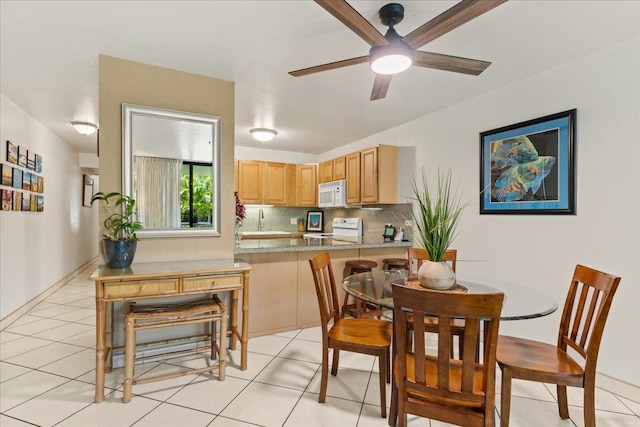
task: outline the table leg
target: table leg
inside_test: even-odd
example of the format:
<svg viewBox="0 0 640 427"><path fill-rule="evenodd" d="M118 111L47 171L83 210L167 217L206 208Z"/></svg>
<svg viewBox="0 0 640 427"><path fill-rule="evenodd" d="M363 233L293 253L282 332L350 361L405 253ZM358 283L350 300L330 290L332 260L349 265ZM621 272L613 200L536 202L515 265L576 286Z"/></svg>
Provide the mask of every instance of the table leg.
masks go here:
<svg viewBox="0 0 640 427"><path fill-rule="evenodd" d="M230 319L231 317L230 325L229 348L234 351L237 347L238 319L238 290L234 289L231 293L230 310Z"/></svg>
<svg viewBox="0 0 640 427"><path fill-rule="evenodd" d="M95 386L95 403L101 403L104 399L105 368L108 351L106 344L106 328L105 303L100 299L96 299L96 364L95 373L96 377Z"/></svg>
<svg viewBox="0 0 640 427"><path fill-rule="evenodd" d="M242 309L243 313L242 318L242 335L240 339L241 343L241 370L247 370L248 341L249 333L248 335L249 311L249 272L245 271L243 274L243 298Z"/></svg>

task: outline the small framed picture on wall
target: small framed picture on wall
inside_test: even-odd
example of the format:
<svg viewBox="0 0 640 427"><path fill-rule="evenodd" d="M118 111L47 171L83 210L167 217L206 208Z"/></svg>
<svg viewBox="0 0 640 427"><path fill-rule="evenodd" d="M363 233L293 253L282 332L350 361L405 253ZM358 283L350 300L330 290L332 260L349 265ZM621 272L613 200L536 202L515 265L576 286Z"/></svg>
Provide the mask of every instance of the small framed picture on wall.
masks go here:
<svg viewBox="0 0 640 427"><path fill-rule="evenodd" d="M28 150L27 159L27 168L35 171L36 167L36 155L34 151Z"/></svg>
<svg viewBox="0 0 640 427"><path fill-rule="evenodd" d="M83 174L83 205L81 206L87 207L91 207L91 199L93 195L94 187L94 181L89 175Z"/></svg>
<svg viewBox="0 0 640 427"><path fill-rule="evenodd" d="M12 186L12 176L13 168L10 166L6 164L2 164L0 165L1 171L1 184L7 186Z"/></svg>
<svg viewBox="0 0 640 427"><path fill-rule="evenodd" d="M13 194L13 210L16 211L21 211L22 197L22 193L18 191L14 191Z"/></svg>
<svg viewBox="0 0 640 427"><path fill-rule="evenodd" d="M31 173L26 171L24 171L23 174L22 189L25 190L31 190Z"/></svg>
<svg viewBox="0 0 640 427"><path fill-rule="evenodd" d="M1 210L5 211L9 211L12 210L13 203L12 202L13 191L12 190L2 189L2 199Z"/></svg>
<svg viewBox="0 0 640 427"><path fill-rule="evenodd" d="M21 169L17 168L13 168L12 177L13 177L12 186L14 188L16 188L21 189L22 187L23 171Z"/></svg>
<svg viewBox="0 0 640 427"><path fill-rule="evenodd" d="M18 147L18 165L22 167L27 167L27 149L23 147Z"/></svg>
<svg viewBox="0 0 640 427"><path fill-rule="evenodd" d="M317 232L323 232L323 211L308 211L307 216L306 231Z"/></svg>
<svg viewBox="0 0 640 427"><path fill-rule="evenodd" d="M7 140L6 143L7 143L6 148L6 159L8 163L14 164L18 164L18 146L14 144Z"/></svg>

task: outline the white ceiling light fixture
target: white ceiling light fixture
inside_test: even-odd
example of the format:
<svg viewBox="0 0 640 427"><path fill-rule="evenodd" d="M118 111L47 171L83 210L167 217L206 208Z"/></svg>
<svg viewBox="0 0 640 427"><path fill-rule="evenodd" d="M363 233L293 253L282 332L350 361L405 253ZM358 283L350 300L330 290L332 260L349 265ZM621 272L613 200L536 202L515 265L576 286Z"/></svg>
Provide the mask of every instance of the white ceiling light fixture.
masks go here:
<svg viewBox="0 0 640 427"><path fill-rule="evenodd" d="M253 138L259 141L263 142L267 142L272 140L277 134L276 130L265 128L255 128L248 131L252 134Z"/></svg>
<svg viewBox="0 0 640 427"><path fill-rule="evenodd" d="M371 48L369 57L371 70L378 74L390 75L399 73L408 69L413 64L414 50L409 46L400 40L391 44L382 46L375 46Z"/></svg>
<svg viewBox="0 0 640 427"><path fill-rule="evenodd" d="M404 9L402 5L396 3L392 3L380 8L379 15L382 23L389 27L384 37L388 44L374 46L370 49L369 56L370 67L376 74L391 75L396 74L406 70L412 65L415 53L415 50L408 44L403 39L395 30L394 26L403 20L404 16Z"/></svg>
<svg viewBox="0 0 640 427"><path fill-rule="evenodd" d="M91 135L96 132L97 129L97 125L92 123L86 122L72 121L71 123L75 130L79 133L83 135Z"/></svg>

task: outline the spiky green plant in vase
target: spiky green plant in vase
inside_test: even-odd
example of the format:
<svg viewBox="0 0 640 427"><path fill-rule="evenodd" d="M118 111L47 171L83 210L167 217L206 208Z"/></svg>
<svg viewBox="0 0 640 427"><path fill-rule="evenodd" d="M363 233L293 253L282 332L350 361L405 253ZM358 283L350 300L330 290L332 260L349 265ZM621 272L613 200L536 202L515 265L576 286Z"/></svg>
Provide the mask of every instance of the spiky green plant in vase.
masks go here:
<svg viewBox="0 0 640 427"><path fill-rule="evenodd" d="M430 182L423 168L421 176L421 186L419 187L414 176L412 183L413 196L411 200L415 201L413 214L415 227L414 234L417 244L425 250L429 256L430 260L423 263L418 272L418 279L422 286L434 289L450 289L455 283L455 275L449 264L444 261L445 253L453 241L456 235L456 227L464 206L461 202L461 197L457 189L452 192L451 179L451 171L442 174L438 169L437 186Z"/></svg>

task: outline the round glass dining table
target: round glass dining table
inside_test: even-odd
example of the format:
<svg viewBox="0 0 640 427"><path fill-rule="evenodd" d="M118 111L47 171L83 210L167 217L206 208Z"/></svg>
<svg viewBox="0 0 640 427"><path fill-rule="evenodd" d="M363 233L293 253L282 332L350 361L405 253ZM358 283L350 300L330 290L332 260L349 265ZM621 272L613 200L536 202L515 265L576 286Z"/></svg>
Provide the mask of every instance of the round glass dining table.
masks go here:
<svg viewBox="0 0 640 427"><path fill-rule="evenodd" d="M550 296L541 291L520 284L503 284L491 286L479 283L463 280L457 280L457 284L465 287L468 293L490 293L501 292L505 294L501 316L501 320L515 320L536 318L548 315L557 310L557 302ZM349 276L344 279L341 286L349 294L357 298L393 310L392 284L398 284L405 285L407 280L406 272L399 270L392 270L386 271L376 270L371 272L360 273Z"/></svg>

